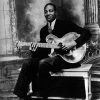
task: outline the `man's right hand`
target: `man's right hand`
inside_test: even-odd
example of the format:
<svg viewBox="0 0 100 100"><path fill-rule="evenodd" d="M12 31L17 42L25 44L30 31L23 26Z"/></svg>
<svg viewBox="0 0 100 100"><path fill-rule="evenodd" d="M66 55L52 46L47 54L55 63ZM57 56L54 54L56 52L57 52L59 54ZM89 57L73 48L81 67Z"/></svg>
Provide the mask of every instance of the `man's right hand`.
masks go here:
<svg viewBox="0 0 100 100"><path fill-rule="evenodd" d="M31 45L29 49L30 50L35 52L36 51L38 46L37 47L37 43L31 43Z"/></svg>

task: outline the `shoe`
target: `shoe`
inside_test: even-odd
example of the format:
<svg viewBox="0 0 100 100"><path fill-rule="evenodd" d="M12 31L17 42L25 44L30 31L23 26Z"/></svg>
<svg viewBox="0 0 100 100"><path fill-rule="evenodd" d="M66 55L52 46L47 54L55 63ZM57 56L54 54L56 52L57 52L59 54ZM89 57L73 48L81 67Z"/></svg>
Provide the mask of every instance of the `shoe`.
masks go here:
<svg viewBox="0 0 100 100"><path fill-rule="evenodd" d="M39 96L44 98L42 99L44 100L48 98L48 92L46 91L43 92L42 90L40 93L39 91Z"/></svg>
<svg viewBox="0 0 100 100"><path fill-rule="evenodd" d="M30 93L28 96L28 100L32 100L31 99L33 95L33 99L34 97L37 98L43 98L43 100L47 100L48 96L46 94L44 95L40 95L39 92L35 92L37 91ZM26 99L25 98L25 100L26 100Z"/></svg>
<svg viewBox="0 0 100 100"><path fill-rule="evenodd" d="M19 98L18 100L25 100L23 98Z"/></svg>
<svg viewBox="0 0 100 100"><path fill-rule="evenodd" d="M18 97L20 98L17 100L30 100L30 98L28 97L22 98Z"/></svg>
<svg viewBox="0 0 100 100"><path fill-rule="evenodd" d="M14 92L14 93L19 99L20 100L25 100L26 97L27 99L27 95L25 93L19 92Z"/></svg>
<svg viewBox="0 0 100 100"><path fill-rule="evenodd" d="M28 97L35 96L39 96L39 93L36 91L33 92L29 94L28 93Z"/></svg>
<svg viewBox="0 0 100 100"><path fill-rule="evenodd" d="M31 100L31 98L29 98L28 96L24 98L20 98L17 100Z"/></svg>

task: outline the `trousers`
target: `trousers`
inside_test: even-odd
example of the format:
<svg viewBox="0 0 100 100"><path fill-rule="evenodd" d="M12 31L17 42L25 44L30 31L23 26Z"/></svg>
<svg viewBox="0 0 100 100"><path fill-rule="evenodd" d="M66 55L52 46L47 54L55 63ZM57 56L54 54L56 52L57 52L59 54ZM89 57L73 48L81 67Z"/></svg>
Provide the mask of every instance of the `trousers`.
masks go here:
<svg viewBox="0 0 100 100"><path fill-rule="evenodd" d="M73 63L75 64L69 63L65 61L59 56L55 56L53 57L49 57L41 59L37 58L30 58L27 62L23 63L21 70L19 74L19 76L14 89L14 94L18 96L19 97L23 97L27 96L27 93L29 89L29 85L32 81L32 90L34 91L38 91L42 94L43 92L43 94L48 93L45 91L49 91L47 90L54 88L56 86L57 82L52 82L52 79L50 73L51 72L55 73L61 71L61 69L65 69L79 67L80 65L80 63Z"/></svg>

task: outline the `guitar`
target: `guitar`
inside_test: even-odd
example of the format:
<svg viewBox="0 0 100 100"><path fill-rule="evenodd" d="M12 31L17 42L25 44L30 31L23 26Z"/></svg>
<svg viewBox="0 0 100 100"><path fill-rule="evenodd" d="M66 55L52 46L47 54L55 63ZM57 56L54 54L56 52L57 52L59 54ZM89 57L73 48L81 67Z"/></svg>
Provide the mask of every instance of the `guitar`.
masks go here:
<svg viewBox="0 0 100 100"><path fill-rule="evenodd" d="M75 47L74 49L69 51L68 53L66 49L66 53L64 54L57 53L56 54L55 49L59 49L60 47L59 48L59 43L61 43L67 47L68 44L70 44L70 42L76 40L79 36L80 38L80 35L74 32L71 32L66 34L61 38L59 38L52 34L49 34L46 38L46 42L48 43L42 43L28 42L20 42L20 41L16 43L17 48L18 47L27 46L31 46L33 44L37 44L37 47L46 48L51 48L51 53L49 55L50 57L58 55L62 57L66 62L72 63L76 63L82 60L85 55L86 51L86 44L85 44L78 48L76 49Z"/></svg>

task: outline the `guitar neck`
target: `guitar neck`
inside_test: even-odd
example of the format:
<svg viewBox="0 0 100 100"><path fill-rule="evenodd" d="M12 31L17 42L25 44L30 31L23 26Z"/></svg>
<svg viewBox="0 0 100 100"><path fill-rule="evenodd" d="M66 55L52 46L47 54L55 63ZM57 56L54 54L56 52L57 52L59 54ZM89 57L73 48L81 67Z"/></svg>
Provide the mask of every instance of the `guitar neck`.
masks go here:
<svg viewBox="0 0 100 100"><path fill-rule="evenodd" d="M25 46L29 46L37 44L38 47L45 48L60 48L58 46L53 44L47 43L40 43L28 42L19 42L18 45L20 47Z"/></svg>
<svg viewBox="0 0 100 100"><path fill-rule="evenodd" d="M59 46L48 43L37 43L38 48L39 47L46 48L59 48L57 47Z"/></svg>

